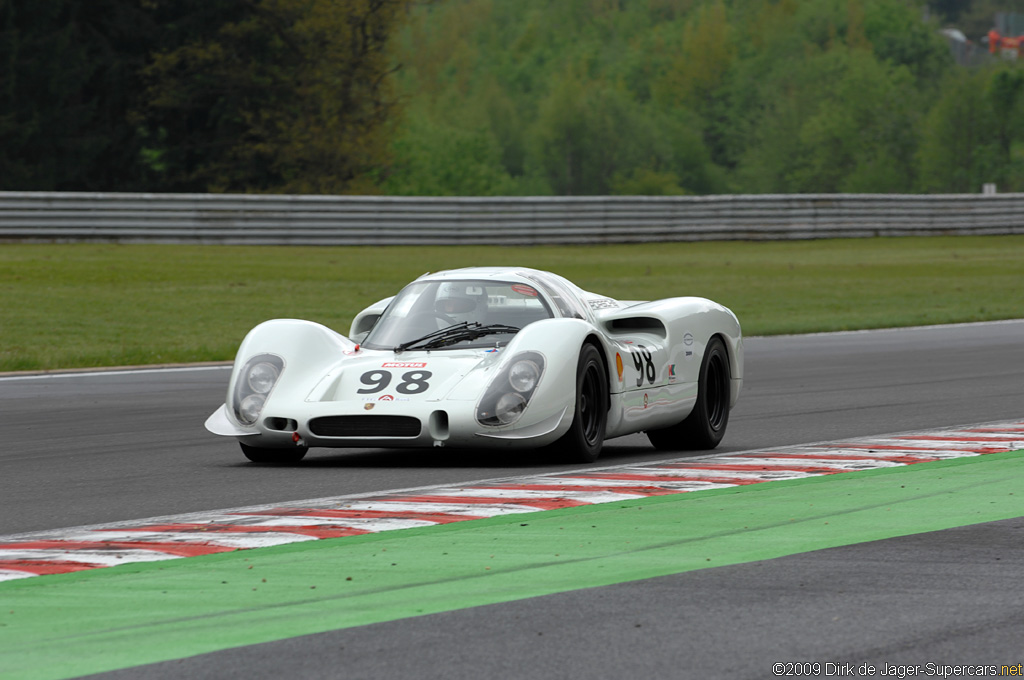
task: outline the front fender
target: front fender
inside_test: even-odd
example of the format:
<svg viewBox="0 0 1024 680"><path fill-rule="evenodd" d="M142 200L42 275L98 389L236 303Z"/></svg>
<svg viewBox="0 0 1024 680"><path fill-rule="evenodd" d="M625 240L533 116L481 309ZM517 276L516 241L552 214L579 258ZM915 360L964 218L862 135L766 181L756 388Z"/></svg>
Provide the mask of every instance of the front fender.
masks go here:
<svg viewBox="0 0 1024 680"><path fill-rule="evenodd" d="M596 334L596 330L590 323L579 319L563 318L538 320L522 328L508 344L506 352L530 350L560 354L570 354L576 357L583 342L589 334Z"/></svg>
<svg viewBox="0 0 1024 680"><path fill-rule="evenodd" d="M356 346L351 340L324 326L313 322L291 319L277 319L262 323L251 330L243 340L236 355L234 367L227 391L226 403L230 403L240 372L250 358L260 354L272 354L281 358L285 363L280 379L274 390L274 397L301 400L305 397L309 387L346 353L354 353Z"/></svg>
<svg viewBox="0 0 1024 680"><path fill-rule="evenodd" d="M544 371L530 402L522 417L514 423L506 426L488 427L478 435L495 439L515 440L530 439L544 443L552 442L568 430L575 412L576 396L576 372L580 348L588 335L596 331L588 322L574 319L548 319L532 323L523 328L501 351L496 361L484 361L475 369L470 372L442 398L447 402L471 402L478 405L488 389L520 355L526 352L542 354L544 361Z"/></svg>
<svg viewBox="0 0 1024 680"><path fill-rule="evenodd" d="M561 318L538 321L526 326L517 334L504 351L510 362L517 354L527 351L535 351L544 355L546 364L544 374L530 405L531 419L524 418L522 428L537 423L555 413L561 413L560 434L567 430L575 413L576 395L577 366L581 348L591 335L598 339L602 355L606 354L598 333L590 323L576 319Z"/></svg>

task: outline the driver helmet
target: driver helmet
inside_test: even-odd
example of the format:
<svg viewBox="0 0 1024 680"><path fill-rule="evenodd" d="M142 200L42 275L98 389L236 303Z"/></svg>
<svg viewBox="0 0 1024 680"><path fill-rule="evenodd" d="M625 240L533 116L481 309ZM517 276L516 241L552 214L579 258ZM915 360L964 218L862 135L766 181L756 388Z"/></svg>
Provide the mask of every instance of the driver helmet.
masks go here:
<svg viewBox="0 0 1024 680"><path fill-rule="evenodd" d="M470 296L465 283L460 286L453 284L446 284L439 290L435 303L435 311L439 314L461 321L470 321L475 320L478 303L474 296Z"/></svg>

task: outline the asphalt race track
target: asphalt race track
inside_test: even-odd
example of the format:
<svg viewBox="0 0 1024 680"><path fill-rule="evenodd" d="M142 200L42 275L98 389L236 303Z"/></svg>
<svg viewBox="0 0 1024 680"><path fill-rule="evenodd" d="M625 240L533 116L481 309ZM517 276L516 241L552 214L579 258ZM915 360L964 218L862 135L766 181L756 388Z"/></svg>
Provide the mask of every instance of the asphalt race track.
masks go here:
<svg viewBox="0 0 1024 680"><path fill-rule="evenodd" d="M1015 664L1024 662L1024 522L1022 518L642 581L427 616L277 642L112 673L104 677L306 677L343 678L772 677L773 662L820 662L820 676L829 675L825 663ZM201 424L222 400L229 372L221 367L200 369L0 378L3 445L0 449L0 535L231 507L571 469L529 456L472 452L314 450L299 467L277 468L248 464L234 443L207 434ZM1024 417L1024 321L962 326L748 339L746 384L721 450L732 451ZM600 464L636 463L679 456L657 454L640 434L608 442Z"/></svg>

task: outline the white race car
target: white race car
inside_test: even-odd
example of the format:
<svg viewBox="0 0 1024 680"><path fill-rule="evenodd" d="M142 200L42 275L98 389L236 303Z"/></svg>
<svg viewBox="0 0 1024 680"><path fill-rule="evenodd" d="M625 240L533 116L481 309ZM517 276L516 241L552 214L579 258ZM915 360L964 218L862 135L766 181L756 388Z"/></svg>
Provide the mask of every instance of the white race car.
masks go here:
<svg viewBox="0 0 1024 680"><path fill-rule="evenodd" d="M555 459L582 462L596 461L605 439L643 431L659 449L711 449L719 444L742 386L743 352L740 325L731 310L704 298L683 297L647 302L624 302L586 292L556 274L523 268L485 267L438 272L420 277L395 296L372 305L354 317L348 338L314 322L285 319L266 321L249 332L238 351L224 404L207 419L206 428L212 433L236 438L248 459L263 463L297 463L311 447L548 447Z"/></svg>

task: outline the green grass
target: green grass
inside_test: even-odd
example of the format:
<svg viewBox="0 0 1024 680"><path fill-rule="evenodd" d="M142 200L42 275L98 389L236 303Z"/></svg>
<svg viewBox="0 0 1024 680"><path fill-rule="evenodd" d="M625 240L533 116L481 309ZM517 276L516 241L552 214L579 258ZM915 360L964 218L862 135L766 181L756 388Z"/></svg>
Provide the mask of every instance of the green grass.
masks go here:
<svg viewBox="0 0 1024 680"><path fill-rule="evenodd" d="M221 360L230 359L248 329L269 317L309 318L346 333L352 317L365 306L392 293L423 272L474 265L519 265L554 271L588 289L622 299L651 299L681 295L706 296L734 309L749 336L1020 318L1024 311L1024 236L887 238L782 242L726 242L542 247L264 247L79 244L0 244L0 371L31 370Z"/></svg>

